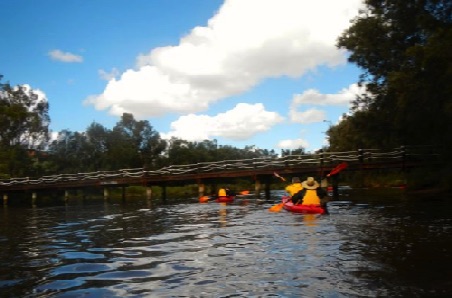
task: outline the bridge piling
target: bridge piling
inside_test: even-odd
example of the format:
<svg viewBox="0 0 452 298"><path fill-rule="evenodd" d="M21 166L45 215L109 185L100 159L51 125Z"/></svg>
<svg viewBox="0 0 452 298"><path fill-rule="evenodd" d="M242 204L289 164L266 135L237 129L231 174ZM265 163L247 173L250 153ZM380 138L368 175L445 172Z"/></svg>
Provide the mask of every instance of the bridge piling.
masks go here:
<svg viewBox="0 0 452 298"><path fill-rule="evenodd" d="M36 205L37 197L37 192L32 192L32 205Z"/></svg>
<svg viewBox="0 0 452 298"><path fill-rule="evenodd" d="M104 187L103 192L104 199L108 199L109 197L109 189L106 187Z"/></svg>
<svg viewBox="0 0 452 298"><path fill-rule="evenodd" d="M166 185L162 185L164 186L161 186L162 190L162 199L165 203L167 200L167 190Z"/></svg>
<svg viewBox="0 0 452 298"><path fill-rule="evenodd" d="M3 205L8 205L8 194L4 193L6 194L3 194Z"/></svg>
<svg viewBox="0 0 452 298"><path fill-rule="evenodd" d="M205 190L205 185L202 183L198 183L198 197L200 198L204 196Z"/></svg>
<svg viewBox="0 0 452 298"><path fill-rule="evenodd" d="M265 198L266 200L270 199L270 184L267 180L265 183Z"/></svg>
<svg viewBox="0 0 452 298"><path fill-rule="evenodd" d="M152 198L152 191L151 187L147 186L149 187L146 187L146 196L147 200L151 200Z"/></svg>
<svg viewBox="0 0 452 298"><path fill-rule="evenodd" d="M260 198L261 183L260 183L259 179L256 178L255 183L255 194L256 198Z"/></svg>

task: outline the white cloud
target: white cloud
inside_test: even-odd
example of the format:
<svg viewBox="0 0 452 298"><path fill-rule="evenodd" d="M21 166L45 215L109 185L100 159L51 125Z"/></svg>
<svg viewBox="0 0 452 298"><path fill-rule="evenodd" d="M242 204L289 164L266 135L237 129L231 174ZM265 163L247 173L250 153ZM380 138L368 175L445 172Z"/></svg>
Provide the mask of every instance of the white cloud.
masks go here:
<svg viewBox="0 0 452 298"><path fill-rule="evenodd" d="M119 80L111 79L102 94L89 97L85 102L93 105L98 109L108 109L112 114L119 115L125 111L141 117L159 116L168 113L194 113L206 110L209 105L217 101L249 90L267 78L285 76L298 77L322 64L333 67L346 62L344 53L335 47L336 39L349 24L349 20L355 16L361 4L361 0L343 0L339 1L323 0L311 1L289 0L226 0L216 16L210 19L206 27L196 27L175 46L162 47L151 50L148 54L142 54L137 59L137 69L124 72Z"/></svg>
<svg viewBox="0 0 452 298"><path fill-rule="evenodd" d="M78 62L83 62L83 57L78 55L73 54L69 52L65 52L55 49L57 50L53 50L48 53L52 60L69 63Z"/></svg>
<svg viewBox="0 0 452 298"><path fill-rule="evenodd" d="M307 124L310 123L320 122L326 119L326 113L323 111L315 108L311 108L303 112L296 111L295 109L291 109L289 112L290 119L292 122L299 123Z"/></svg>
<svg viewBox="0 0 452 298"><path fill-rule="evenodd" d="M174 136L175 137L190 141L201 141L207 139L218 137L223 137L232 140L245 140L257 134L268 130L277 123L284 120L278 113L266 111L262 103L252 104L241 103L236 105L233 109L215 116L199 115L190 114L185 116L182 116L171 124L171 132L161 134L162 138L168 139Z"/></svg>
<svg viewBox="0 0 452 298"><path fill-rule="evenodd" d="M327 118L324 111L318 109L312 108L302 112L298 110L301 105L317 105L324 106L329 105L350 106L351 102L356 98L356 96L361 94L366 90L362 87L360 87L356 84L352 84L347 88L342 89L336 94L322 94L318 91L314 89L310 89L300 94L294 95L289 110L290 119L292 122L305 123L310 123L322 121Z"/></svg>
<svg viewBox="0 0 452 298"><path fill-rule="evenodd" d="M362 94L365 90L364 88L360 87L356 84L352 84L347 88L341 90L336 94L321 94L318 90L310 89L306 91L301 94L294 95L292 102L293 105L307 104L324 105L340 105L347 106L355 99L357 95Z"/></svg>
<svg viewBox="0 0 452 298"><path fill-rule="evenodd" d="M305 148L309 147L309 143L306 140L302 139L294 139L290 140L284 140L280 141L277 145L278 148L283 149L296 149Z"/></svg>

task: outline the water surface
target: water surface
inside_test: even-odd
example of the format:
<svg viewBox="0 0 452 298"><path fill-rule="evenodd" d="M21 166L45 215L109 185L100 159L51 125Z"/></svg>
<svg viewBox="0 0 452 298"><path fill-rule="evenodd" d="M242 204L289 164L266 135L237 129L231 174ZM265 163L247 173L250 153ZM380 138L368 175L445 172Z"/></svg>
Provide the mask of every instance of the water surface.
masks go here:
<svg viewBox="0 0 452 298"><path fill-rule="evenodd" d="M346 197L329 204L330 215L310 215L294 214L283 211L274 214L267 209L279 201L257 201L251 197L227 205L211 202L204 205L193 201L181 204L155 205L144 199L129 199L125 202L100 200L70 202L65 206L41 207L0 206L0 289L2 297L421 297L450 296L452 292L452 218L451 205L448 200L439 198L409 199L400 195L371 197L362 195Z"/></svg>

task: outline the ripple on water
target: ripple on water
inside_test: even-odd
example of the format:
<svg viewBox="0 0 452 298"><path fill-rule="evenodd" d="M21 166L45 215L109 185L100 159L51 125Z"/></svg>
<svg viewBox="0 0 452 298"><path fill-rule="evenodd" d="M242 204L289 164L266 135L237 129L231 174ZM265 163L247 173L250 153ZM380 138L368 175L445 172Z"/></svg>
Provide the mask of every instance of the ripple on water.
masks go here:
<svg viewBox="0 0 452 298"><path fill-rule="evenodd" d="M72 279L70 280L58 280L52 281L43 285L38 286L36 289L37 292L54 291L63 290L77 287L82 285L86 282L82 279Z"/></svg>
<svg viewBox="0 0 452 298"><path fill-rule="evenodd" d="M69 251L71 252L60 253L59 256L61 257L69 260L74 259L85 259L90 260L101 259L105 259L105 255L104 254L100 254L87 252Z"/></svg>
<svg viewBox="0 0 452 298"><path fill-rule="evenodd" d="M63 265L56 268L50 271L50 276L58 276L66 274L79 275L95 273L113 270L117 267L113 264L91 263L77 263L75 264Z"/></svg>

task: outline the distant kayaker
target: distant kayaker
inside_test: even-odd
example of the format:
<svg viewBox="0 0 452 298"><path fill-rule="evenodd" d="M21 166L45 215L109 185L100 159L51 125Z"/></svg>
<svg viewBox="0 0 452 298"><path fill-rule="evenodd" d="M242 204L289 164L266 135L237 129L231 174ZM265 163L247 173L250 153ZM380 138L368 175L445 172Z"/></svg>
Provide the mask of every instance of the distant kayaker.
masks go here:
<svg viewBox="0 0 452 298"><path fill-rule="evenodd" d="M221 188L220 188L218 192L218 197L226 197L227 195L227 188L225 187Z"/></svg>
<svg viewBox="0 0 452 298"><path fill-rule="evenodd" d="M292 201L295 205L297 203L295 202L294 201L294 195L301 191L303 189L301 181L299 177L293 177L292 179L292 183L285 188L285 190L289 195L292 199Z"/></svg>
<svg viewBox="0 0 452 298"><path fill-rule="evenodd" d="M327 195L326 191L320 187L319 183L312 177L308 177L306 180L301 183L302 190L294 195L292 200L294 204L300 203L303 205L321 205L321 199Z"/></svg>

